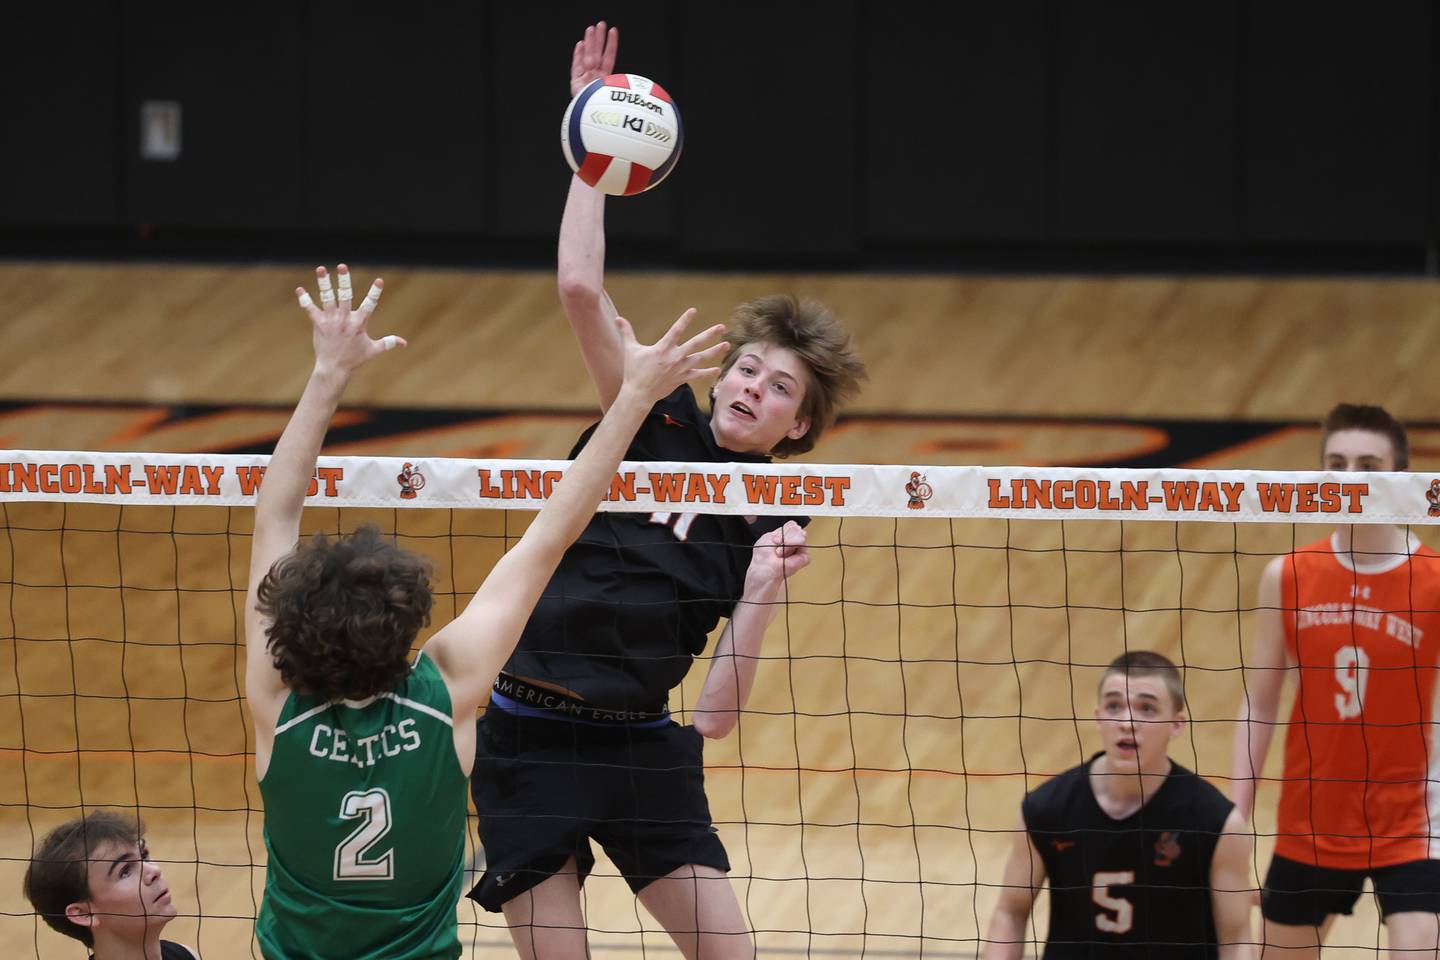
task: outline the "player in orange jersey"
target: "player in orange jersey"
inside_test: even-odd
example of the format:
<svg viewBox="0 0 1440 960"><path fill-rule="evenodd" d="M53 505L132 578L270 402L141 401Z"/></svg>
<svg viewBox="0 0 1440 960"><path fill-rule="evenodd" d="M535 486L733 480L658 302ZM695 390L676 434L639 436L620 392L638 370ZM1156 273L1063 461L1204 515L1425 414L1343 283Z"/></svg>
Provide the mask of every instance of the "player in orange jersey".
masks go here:
<svg viewBox="0 0 1440 960"><path fill-rule="evenodd" d="M1256 781L1265 763L1285 681L1295 677L1299 687L1288 725L1275 852L1263 889L1264 945L1272 960L1304 960L1317 955L1335 914L1350 914L1366 877L1371 878L1392 950L1433 957L1440 941L1440 842L1431 811L1440 816L1440 789L1431 770L1431 735L1440 635L1440 555L1421 545L1407 530L1391 525L1360 525L1340 528L1328 537L1272 561L1261 576L1254 644L1244 672L1246 695L1236 732L1233 775L1235 805L1248 820L1253 813ZM1391 471L1409 466L1405 429L1380 407L1340 404L1323 421L1322 468L1332 471Z"/></svg>

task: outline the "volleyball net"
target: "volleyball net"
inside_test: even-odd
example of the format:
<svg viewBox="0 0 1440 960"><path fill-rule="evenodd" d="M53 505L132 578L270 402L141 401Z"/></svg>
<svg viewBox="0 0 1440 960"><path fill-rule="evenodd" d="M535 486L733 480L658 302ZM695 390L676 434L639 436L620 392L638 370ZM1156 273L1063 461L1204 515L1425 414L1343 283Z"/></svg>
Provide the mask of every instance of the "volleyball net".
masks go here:
<svg viewBox="0 0 1440 960"><path fill-rule="evenodd" d="M705 745L710 808L733 863L732 881L762 952L819 957L972 957L980 951L1025 792L1098 750L1093 717L1100 669L1127 649L1156 649L1182 667L1192 721L1171 755L1228 792L1234 719L1242 699L1257 584L1264 564L1345 524L1431 525L1440 522L1440 484L1423 475L893 466L624 463L601 509L673 514L809 515L811 564L791 585L785 607L768 634L754 690L736 733ZM165 936L191 943L207 960L259 956L250 936L263 884L262 806L252 764L253 737L243 699L243 619L253 498L264 473L264 456L0 452L0 762L0 944L6 957L54 956L62 944L21 897L21 876L39 838L54 825L100 807L139 813L180 912ZM302 531L346 532L370 522L435 564L436 629L458 612L562 476L565 462L321 457ZM591 944L606 955L666 954L670 944L601 855L584 897ZM513 956L502 920L464 901L457 907L467 956ZM1280 747L1274 747L1256 813L1259 877L1273 844ZM1330 938L1334 946L1375 953L1379 920L1365 906ZM670 700L676 719L686 722L705 673L700 664ZM1045 897L1030 922L1030 939L1044 941Z"/></svg>

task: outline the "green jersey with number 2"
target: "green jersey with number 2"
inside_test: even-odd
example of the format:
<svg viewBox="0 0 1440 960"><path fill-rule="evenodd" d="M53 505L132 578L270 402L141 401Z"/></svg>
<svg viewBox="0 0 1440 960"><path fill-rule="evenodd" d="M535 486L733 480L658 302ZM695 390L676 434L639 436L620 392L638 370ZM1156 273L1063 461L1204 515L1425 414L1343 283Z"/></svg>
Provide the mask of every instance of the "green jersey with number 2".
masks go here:
<svg viewBox="0 0 1440 960"><path fill-rule="evenodd" d="M467 781L456 756L450 695L434 662L420 654L402 684L363 707L321 702L292 692L280 713L270 764L260 785L265 807L265 841L269 858L264 895L255 930L264 956L273 960L340 958L347 960L411 960L460 957L455 915L463 878Z"/></svg>

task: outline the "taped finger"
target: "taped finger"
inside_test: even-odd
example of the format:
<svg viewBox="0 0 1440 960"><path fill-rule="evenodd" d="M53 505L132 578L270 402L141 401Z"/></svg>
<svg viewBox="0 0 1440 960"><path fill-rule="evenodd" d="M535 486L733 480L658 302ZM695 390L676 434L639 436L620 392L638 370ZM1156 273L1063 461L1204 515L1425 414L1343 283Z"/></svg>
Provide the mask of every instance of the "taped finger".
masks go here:
<svg viewBox="0 0 1440 960"><path fill-rule="evenodd" d="M315 306L314 302L308 292L303 290L299 291L297 299L300 307L307 310L311 309Z"/></svg>
<svg viewBox="0 0 1440 960"><path fill-rule="evenodd" d="M383 289L380 283L377 281L372 283L362 303L362 308L373 311L378 304Z"/></svg>
<svg viewBox="0 0 1440 960"><path fill-rule="evenodd" d="M322 273L318 275L318 283L322 305L326 307L334 306L336 300L331 281L327 273Z"/></svg>
<svg viewBox="0 0 1440 960"><path fill-rule="evenodd" d="M352 280L348 271L338 273L338 278L339 290L338 299L341 301L350 302L353 298Z"/></svg>

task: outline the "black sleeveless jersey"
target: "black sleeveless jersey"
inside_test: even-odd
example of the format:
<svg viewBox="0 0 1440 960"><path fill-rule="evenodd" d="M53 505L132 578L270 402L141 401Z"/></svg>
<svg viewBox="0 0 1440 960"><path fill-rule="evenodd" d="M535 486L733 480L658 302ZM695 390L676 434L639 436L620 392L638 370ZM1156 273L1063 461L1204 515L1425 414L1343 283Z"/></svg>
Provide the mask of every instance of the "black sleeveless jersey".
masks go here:
<svg viewBox="0 0 1440 960"><path fill-rule="evenodd" d="M1055 777L1025 797L1021 810L1030 838L1043 859L1050 886L1050 918L1044 960L1119 958L1126 960L1218 957L1218 950L1210 887L1212 856L1234 804L1204 779L1175 763L1160 789L1134 814L1122 820L1111 819L1098 805L1088 778L1092 760Z"/></svg>
<svg viewBox="0 0 1440 960"><path fill-rule="evenodd" d="M741 595L755 539L793 518L764 516L749 524L742 516L700 514L704 500L696 500L685 513L597 513L563 558L528 623L505 672L561 684L594 705L615 710L656 710L666 703L669 691L680 683L721 618L730 616ZM733 452L718 446L690 387L683 386L653 406L628 449L627 461L770 462L768 457ZM593 426L580 437L570 457L576 457L594 431Z"/></svg>

